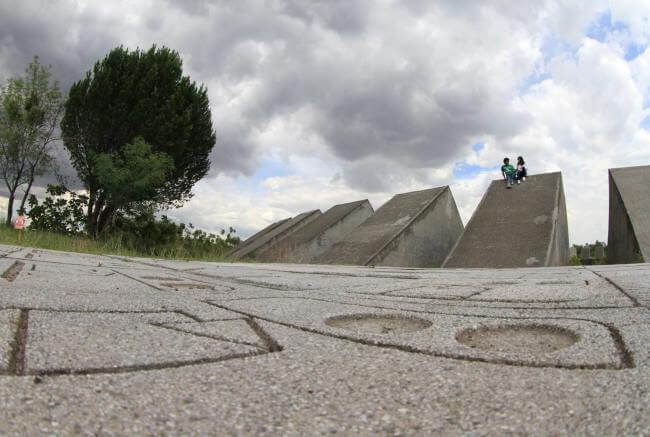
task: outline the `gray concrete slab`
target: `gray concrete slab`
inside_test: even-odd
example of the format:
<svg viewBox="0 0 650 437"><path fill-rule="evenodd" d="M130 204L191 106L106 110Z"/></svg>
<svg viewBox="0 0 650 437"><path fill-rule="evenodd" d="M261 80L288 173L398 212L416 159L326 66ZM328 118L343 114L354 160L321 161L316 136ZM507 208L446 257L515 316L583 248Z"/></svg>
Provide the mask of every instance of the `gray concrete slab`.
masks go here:
<svg viewBox="0 0 650 437"><path fill-rule="evenodd" d="M320 210L315 210L302 213L290 219L283 221L270 229L261 231L256 238L247 240L245 243L237 247L234 251L230 252L228 256L234 260L237 260L246 257L255 257L300 229L319 217L321 214Z"/></svg>
<svg viewBox="0 0 650 437"><path fill-rule="evenodd" d="M77 256L44 251L37 257L19 259L27 262L12 282L0 282L0 434L212 434L309 435L331 433L363 435L460 434L591 434L647 435L650 431L650 348L646 347L650 338L650 264L504 269L423 269L284 264L235 264L96 257L92 260L111 268L80 262ZM103 269L115 271L120 291L104 284ZM166 287L173 283L201 285L212 288Z"/></svg>
<svg viewBox="0 0 650 437"><path fill-rule="evenodd" d="M102 371L135 370L139 368L145 370L150 367L168 367L197 362L213 361L231 356L242 356L257 352L256 348L247 345L197 335L176 329L160 320L160 315L82 313L30 311L26 353L26 371L39 374L94 373Z"/></svg>
<svg viewBox="0 0 650 437"><path fill-rule="evenodd" d="M246 321L247 320L241 319L218 320L214 321L202 322L187 321L179 322L168 322L160 325L175 330L209 338L264 348L265 346L260 338Z"/></svg>
<svg viewBox="0 0 650 437"><path fill-rule="evenodd" d="M310 223L273 246L257 257L259 261L291 263L309 263L327 250L335 243L345 239L350 232L372 215L374 211L369 201L366 199L344 204L335 205Z"/></svg>
<svg viewBox="0 0 650 437"><path fill-rule="evenodd" d="M608 244L608 263L626 263L637 262L650 259L650 166L629 167L609 169L609 221Z"/></svg>
<svg viewBox="0 0 650 437"><path fill-rule="evenodd" d="M383 266L428 267L438 266L442 263L462 231L463 227L457 208L449 187L445 186L431 189L395 195L344 239L336 243L327 251L313 259L315 263Z"/></svg>
<svg viewBox="0 0 650 437"><path fill-rule="evenodd" d="M498 268L566 265L568 261L569 245L565 200L561 172L528 176L526 181L507 189L505 182L501 180L492 181L458 242L444 263L443 267L456 268L479 267Z"/></svg>

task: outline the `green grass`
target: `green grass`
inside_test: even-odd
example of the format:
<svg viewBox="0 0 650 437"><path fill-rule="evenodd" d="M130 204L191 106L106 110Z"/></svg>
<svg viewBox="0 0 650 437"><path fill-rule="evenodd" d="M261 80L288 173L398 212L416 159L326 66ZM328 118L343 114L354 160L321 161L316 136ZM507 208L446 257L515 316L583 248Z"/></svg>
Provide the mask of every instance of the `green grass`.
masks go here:
<svg viewBox="0 0 650 437"><path fill-rule="evenodd" d="M103 255L112 255L142 257L149 257L174 259L229 262L222 254L204 253L197 255L192 254L182 246L172 247L153 253L147 253L136 251L123 245L120 239L115 238L99 241L82 236L68 236L49 232L30 230L24 231L22 241L19 241L19 232L11 228L0 224L0 244L28 247L62 251Z"/></svg>

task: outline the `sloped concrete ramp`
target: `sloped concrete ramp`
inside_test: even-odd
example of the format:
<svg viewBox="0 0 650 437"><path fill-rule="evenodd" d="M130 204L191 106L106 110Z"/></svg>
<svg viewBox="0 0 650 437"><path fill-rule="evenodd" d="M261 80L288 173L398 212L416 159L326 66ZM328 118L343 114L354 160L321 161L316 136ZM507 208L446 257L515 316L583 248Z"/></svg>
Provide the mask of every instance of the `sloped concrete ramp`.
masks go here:
<svg viewBox="0 0 650 437"><path fill-rule="evenodd" d="M229 256L240 249L251 244L256 240L279 226L291 219L290 217L278 221L271 224L259 231L242 242L237 246L228 251L228 252L225 256Z"/></svg>
<svg viewBox="0 0 650 437"><path fill-rule="evenodd" d="M261 231L259 237L255 238L249 243L238 246L236 250L230 253L229 257L236 260L245 257L255 257L304 226L308 224L315 219L321 214L320 210L313 210L298 215L290 219L284 220L266 232Z"/></svg>
<svg viewBox="0 0 650 437"><path fill-rule="evenodd" d="M348 203L336 205L302 228L273 246L256 258L261 261L299 263L308 263L331 247L335 243L346 237L348 233L372 215L374 211L369 201L366 199Z"/></svg>
<svg viewBox="0 0 650 437"><path fill-rule="evenodd" d="M464 228L449 186L441 187L396 195L379 209L342 241L334 244L331 249L313 260L317 263L330 264L375 265L414 267L431 267L440 265Z"/></svg>
<svg viewBox="0 0 650 437"><path fill-rule="evenodd" d="M530 176L521 184L507 190L504 180L496 180L492 182L469 222L463 234L443 266L451 268L464 267L488 267L492 268L553 266L566 265L568 261L568 230L565 201L561 173L557 172Z"/></svg>
<svg viewBox="0 0 650 437"><path fill-rule="evenodd" d="M609 209L608 256L608 263L633 263L643 260L650 261L650 166L636 166L638 167L617 168L609 170L609 196L610 200Z"/></svg>

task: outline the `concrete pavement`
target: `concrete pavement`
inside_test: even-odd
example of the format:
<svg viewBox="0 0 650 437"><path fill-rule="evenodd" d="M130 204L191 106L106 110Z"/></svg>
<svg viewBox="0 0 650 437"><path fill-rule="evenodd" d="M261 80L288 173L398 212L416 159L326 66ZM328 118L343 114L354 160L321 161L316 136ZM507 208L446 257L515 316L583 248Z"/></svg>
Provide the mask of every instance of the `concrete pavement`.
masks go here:
<svg viewBox="0 0 650 437"><path fill-rule="evenodd" d="M128 434L359 434L363 435L434 434L650 434L650 312L650 264L603 266L503 269L428 269L278 264L226 264L110 257L0 246L0 433L5 434Z"/></svg>

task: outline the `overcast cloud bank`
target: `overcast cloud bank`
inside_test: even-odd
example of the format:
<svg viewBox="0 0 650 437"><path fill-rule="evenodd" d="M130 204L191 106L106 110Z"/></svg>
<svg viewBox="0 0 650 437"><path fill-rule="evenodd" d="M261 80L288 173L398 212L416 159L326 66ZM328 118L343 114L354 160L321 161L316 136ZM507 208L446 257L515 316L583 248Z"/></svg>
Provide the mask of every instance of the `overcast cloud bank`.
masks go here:
<svg viewBox="0 0 650 437"><path fill-rule="evenodd" d="M212 154L211 174L196 186L196 197L182 209L167 212L169 216L211 230L234 225L244 237L276 220L315 208L324 210L336 204L369 197L375 209L395 193L449 184L466 223L491 180L500 177L497 167L504 156L525 156L531 173L563 171L572 243L607 239L607 167L650 164L650 49L650 3L643 1L549 1L512 2L501 0L468 3L452 1L294 1L290 0L86 2L7 1L0 4L0 80L21 73L33 55L39 55L65 87L77 80L113 47L121 44L130 48L165 45L180 52L187 74L208 87L218 141Z"/></svg>

